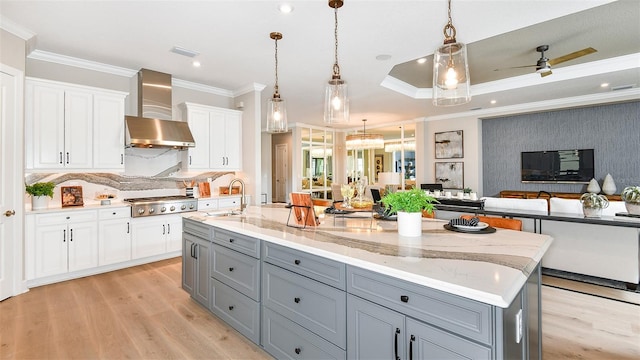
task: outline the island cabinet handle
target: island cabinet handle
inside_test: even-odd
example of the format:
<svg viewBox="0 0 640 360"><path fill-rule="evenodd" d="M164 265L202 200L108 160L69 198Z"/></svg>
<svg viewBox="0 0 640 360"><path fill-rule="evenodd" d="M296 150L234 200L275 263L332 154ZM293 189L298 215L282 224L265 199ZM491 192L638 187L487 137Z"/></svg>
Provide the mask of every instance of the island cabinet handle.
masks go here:
<svg viewBox="0 0 640 360"><path fill-rule="evenodd" d="M229 271L231 272L235 269L233 267L229 267Z"/></svg>
<svg viewBox="0 0 640 360"><path fill-rule="evenodd" d="M409 360L412 360L413 358L413 343L415 340L415 336L413 335L412 334L410 338L409 349Z"/></svg>
<svg viewBox="0 0 640 360"><path fill-rule="evenodd" d="M294 300L295 303L300 303L301 299L299 297L295 297Z"/></svg>
<svg viewBox="0 0 640 360"><path fill-rule="evenodd" d="M235 240L236 239L230 238L229 241L231 243L233 243Z"/></svg>
<svg viewBox="0 0 640 360"><path fill-rule="evenodd" d="M301 261L297 259L295 260L294 261L295 265L300 265Z"/></svg>
<svg viewBox="0 0 640 360"><path fill-rule="evenodd" d="M295 348L294 350L296 354L300 354L301 352L301 348Z"/></svg>
<svg viewBox="0 0 640 360"><path fill-rule="evenodd" d="M400 360L400 358L398 355L398 338L400 333L400 329L398 328L396 328L395 333L394 347L395 357L396 360Z"/></svg>
<svg viewBox="0 0 640 360"><path fill-rule="evenodd" d="M401 295L400 300L405 303L408 303L409 299L409 297L405 295Z"/></svg>
<svg viewBox="0 0 640 360"><path fill-rule="evenodd" d="M234 307L235 306L231 305L228 307L231 312L234 308Z"/></svg>

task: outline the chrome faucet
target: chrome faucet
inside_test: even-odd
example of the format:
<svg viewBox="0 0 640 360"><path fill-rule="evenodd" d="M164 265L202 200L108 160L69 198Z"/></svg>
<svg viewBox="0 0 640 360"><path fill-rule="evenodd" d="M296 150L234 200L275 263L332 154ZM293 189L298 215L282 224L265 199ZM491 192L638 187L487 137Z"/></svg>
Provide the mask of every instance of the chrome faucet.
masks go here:
<svg viewBox="0 0 640 360"><path fill-rule="evenodd" d="M240 212L242 213L246 207L246 204L244 203L245 199L245 184L243 180L239 178L234 178L230 183L228 189L228 194L231 195L232 193L233 186L235 182L239 182L241 185L241 191L240 208Z"/></svg>

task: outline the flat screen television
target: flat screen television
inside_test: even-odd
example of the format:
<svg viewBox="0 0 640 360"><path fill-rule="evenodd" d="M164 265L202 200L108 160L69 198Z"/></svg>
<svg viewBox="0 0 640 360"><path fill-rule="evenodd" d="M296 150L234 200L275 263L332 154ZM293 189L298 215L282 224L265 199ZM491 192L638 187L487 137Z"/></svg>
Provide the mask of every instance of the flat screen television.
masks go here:
<svg viewBox="0 0 640 360"><path fill-rule="evenodd" d="M594 149L581 149L577 150L561 150L543 151L521 152L521 182L528 182L576 183L588 183L594 176Z"/></svg>

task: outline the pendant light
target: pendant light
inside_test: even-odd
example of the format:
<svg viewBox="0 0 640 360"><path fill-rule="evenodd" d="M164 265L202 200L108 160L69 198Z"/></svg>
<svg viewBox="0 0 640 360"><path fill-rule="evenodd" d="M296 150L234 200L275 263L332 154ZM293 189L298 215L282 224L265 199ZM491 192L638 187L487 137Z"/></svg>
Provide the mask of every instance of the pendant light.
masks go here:
<svg viewBox="0 0 640 360"><path fill-rule="evenodd" d="M367 134L365 126L367 120L363 118L363 132L360 134L352 134L346 136L346 148L349 150L377 149L384 149L384 137L379 134Z"/></svg>
<svg viewBox="0 0 640 360"><path fill-rule="evenodd" d="M268 99L267 106L267 132L272 133L282 133L287 132L287 120L285 100L280 97L278 83L278 40L282 40L282 34L278 32L271 32L269 37L275 41L275 79L274 92L272 98Z"/></svg>
<svg viewBox="0 0 640 360"><path fill-rule="evenodd" d="M433 104L437 106L445 106L465 104L471 100L470 89L470 81L467 57L466 45L456 41L456 28L452 25L451 10L451 0L448 0L448 22L444 27L443 32L445 37L444 44L437 49L434 54L433 83Z"/></svg>
<svg viewBox="0 0 640 360"><path fill-rule="evenodd" d="M325 101L324 122L328 124L343 124L349 122L349 102L347 90L347 83L341 79L338 61L338 8L343 6L343 0L329 0L328 3L330 7L334 9L335 27L334 26L335 48L335 61L333 65L333 69L332 78L329 80L325 90Z"/></svg>

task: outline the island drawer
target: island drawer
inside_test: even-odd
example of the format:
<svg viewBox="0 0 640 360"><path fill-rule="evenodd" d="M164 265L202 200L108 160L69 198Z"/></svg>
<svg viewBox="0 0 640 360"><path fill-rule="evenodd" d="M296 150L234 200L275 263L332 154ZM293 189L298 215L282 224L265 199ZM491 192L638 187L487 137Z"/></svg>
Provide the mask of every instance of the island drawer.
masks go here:
<svg viewBox="0 0 640 360"><path fill-rule="evenodd" d="M263 345L266 351L278 359L346 359L346 352L322 338L288 319L265 307L263 309Z"/></svg>
<svg viewBox="0 0 640 360"><path fill-rule="evenodd" d="M263 271L263 295L262 304L266 306L344 349L346 345L346 293L330 286L320 283L270 264L264 264Z"/></svg>
<svg viewBox="0 0 640 360"><path fill-rule="evenodd" d="M257 258L260 256L260 240L255 238L224 230L215 227L214 231L213 242L217 243L224 246L248 255Z"/></svg>
<svg viewBox="0 0 640 360"><path fill-rule="evenodd" d="M211 311L224 321L253 342L259 345L260 337L260 304L215 279L211 279Z"/></svg>
<svg viewBox="0 0 640 360"><path fill-rule="evenodd" d="M217 244L213 244L213 265L211 269L211 276L258 302L259 299L259 293L260 271L259 260L249 256L224 247Z"/></svg>
<svg viewBox="0 0 640 360"><path fill-rule="evenodd" d="M493 314L492 306L446 293L399 279L348 265L347 270L347 292L392 309L401 313L488 345L492 345L491 321Z"/></svg>
<svg viewBox="0 0 640 360"><path fill-rule="evenodd" d="M131 218L131 208L128 206L125 207L117 207L106 209L102 209L98 211L98 220L107 220L116 219Z"/></svg>
<svg viewBox="0 0 640 360"><path fill-rule="evenodd" d="M264 261L295 272L321 282L338 288L344 290L346 286L346 268L345 264L339 262L285 247L265 241L263 248L263 257Z"/></svg>
<svg viewBox="0 0 640 360"><path fill-rule="evenodd" d="M183 232L189 233L196 236L210 241L212 228L211 226L198 221L193 220L189 219L183 218Z"/></svg>

